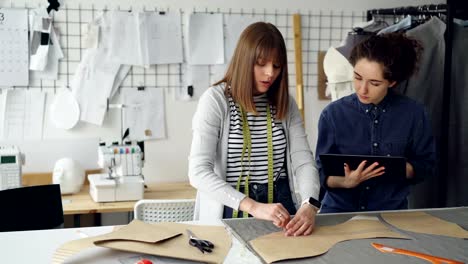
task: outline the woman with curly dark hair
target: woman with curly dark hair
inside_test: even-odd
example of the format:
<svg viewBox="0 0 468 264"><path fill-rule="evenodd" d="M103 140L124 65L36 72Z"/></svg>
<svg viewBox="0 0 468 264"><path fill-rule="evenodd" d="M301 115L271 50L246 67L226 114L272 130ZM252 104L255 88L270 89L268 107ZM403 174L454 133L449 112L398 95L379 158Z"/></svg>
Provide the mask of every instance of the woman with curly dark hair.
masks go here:
<svg viewBox="0 0 468 264"><path fill-rule="evenodd" d="M422 49L421 45L415 40L398 33L392 33L372 36L355 46L351 52L350 61L354 68L354 85L355 93L332 103L325 108L321 114L319 122L319 132L316 151L317 163L320 173L321 185L326 191L322 203L321 213L404 209L408 207L407 197L410 191L410 185L421 181L434 173L436 159L434 142L429 119L424 107L415 101L392 90L395 85L407 79L417 70L418 62ZM381 177L385 172L385 167L375 162L369 165L365 159L355 168L350 168L349 164L344 164L345 176L333 175L325 175L318 155L327 153L384 156L401 156L406 158L406 181L386 181Z"/></svg>

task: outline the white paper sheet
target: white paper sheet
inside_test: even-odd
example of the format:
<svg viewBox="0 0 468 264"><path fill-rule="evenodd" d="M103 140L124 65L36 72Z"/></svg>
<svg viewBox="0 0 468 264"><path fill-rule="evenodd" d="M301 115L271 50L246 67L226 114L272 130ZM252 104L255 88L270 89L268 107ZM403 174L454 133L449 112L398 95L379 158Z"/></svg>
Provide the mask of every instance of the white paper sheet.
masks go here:
<svg viewBox="0 0 468 264"><path fill-rule="evenodd" d="M189 65L187 68L186 76L187 82L187 86L192 84L193 88L193 91L192 100L198 100L198 99L201 95L210 85L209 70L209 66L197 65Z"/></svg>
<svg viewBox="0 0 468 264"><path fill-rule="evenodd" d="M122 90L124 121L123 127L125 131L128 127L130 130L129 138L132 140L139 140L160 139L166 137L166 126L165 115L164 96L163 89L153 88L148 88L140 91L135 88L127 88Z"/></svg>
<svg viewBox="0 0 468 264"><path fill-rule="evenodd" d="M108 40L110 52L112 54L111 58L114 63L121 64L135 65L142 66L146 65L143 60L142 53L140 46L140 33L138 29L138 13L119 11L113 11L108 13L110 27Z"/></svg>
<svg viewBox="0 0 468 264"><path fill-rule="evenodd" d="M209 66L205 65L191 65L183 64L183 76L182 85L176 89L175 99L179 101L190 101L197 100L206 89L211 86L210 77ZM189 86L191 86L192 91L192 95L189 94Z"/></svg>
<svg viewBox="0 0 468 264"><path fill-rule="evenodd" d="M39 37L42 31L44 31L43 26L44 19L51 25L45 31L49 32L50 40L50 45L41 50L46 52L41 60L37 55L31 55L30 76L30 79L35 80L41 79L50 80L58 80L58 70L59 60L63 58L64 56L63 52L60 46L59 36L52 24L52 20L45 8L38 8L29 11L30 46L31 54L32 54L35 46L39 44Z"/></svg>
<svg viewBox="0 0 468 264"><path fill-rule="evenodd" d="M165 12L164 14L151 12L140 13L140 21L141 43L142 52L145 64L164 64L183 63L182 37L180 13L178 12Z"/></svg>
<svg viewBox="0 0 468 264"><path fill-rule="evenodd" d="M118 64L110 63L105 54L99 49L88 49L85 53L78 67L71 84L72 91L74 95L79 103L81 112L80 120L101 126L102 124L106 113L107 101L111 94L115 79L120 67Z"/></svg>
<svg viewBox="0 0 468 264"><path fill-rule="evenodd" d="M120 65L120 67L115 77L114 83L110 94L109 99L112 99L118 90L121 84L127 75L131 68L131 66L129 65Z"/></svg>
<svg viewBox="0 0 468 264"><path fill-rule="evenodd" d="M222 14L208 14L196 13L190 15L189 22L188 56L189 54L188 63L192 65L224 64L224 46L223 23L223 18Z"/></svg>
<svg viewBox="0 0 468 264"><path fill-rule="evenodd" d="M52 47L49 46L50 41L45 45L43 45L42 40L42 35L47 34L51 38L52 30L52 19L44 8L39 8L31 11L29 16L30 20L30 62L29 69L35 71L44 71L47 67L49 56L49 49L52 53Z"/></svg>
<svg viewBox="0 0 468 264"><path fill-rule="evenodd" d="M3 90L2 95L2 108L0 114L2 125L1 123L0 140L21 140L42 139L44 113L45 111L45 102L46 94L38 90L32 90L17 89L13 90Z"/></svg>
<svg viewBox="0 0 468 264"><path fill-rule="evenodd" d="M180 16L180 12L165 12L164 14L153 12L120 12L116 11L111 13L110 18L111 18L110 41L110 47L111 57L116 63L141 66L147 66L151 64L160 64L183 63L182 38Z"/></svg>
<svg viewBox="0 0 468 264"><path fill-rule="evenodd" d="M50 48L48 54L47 59L47 63L43 71L33 71L35 70L30 71L31 79L34 80L40 79L49 80L58 80L58 70L59 60L63 58L64 55L59 43L59 40L54 28L52 26L50 35L52 43L49 48Z"/></svg>
<svg viewBox="0 0 468 264"><path fill-rule="evenodd" d="M29 62L28 29L28 13L27 9L14 9L2 8L0 11L0 16L2 20L0 24L0 86L27 86L29 82Z"/></svg>
<svg viewBox="0 0 468 264"><path fill-rule="evenodd" d="M225 17L226 26L225 29L225 58L228 63L233 55L233 54L239 38L244 29L252 23L260 21L260 18L251 17L243 15L231 15Z"/></svg>
<svg viewBox="0 0 468 264"><path fill-rule="evenodd" d="M92 23L87 23L89 24L83 24L81 28L82 36L81 40L81 44L83 48L96 48L98 47L99 37L99 26L96 25Z"/></svg>
<svg viewBox="0 0 468 264"><path fill-rule="evenodd" d="M123 79L128 72L129 67L124 67L121 71L121 66L110 59L108 44L109 32L110 30L107 12L103 16L92 22L100 26L100 41L97 49L87 49L84 53L82 60L78 66L70 85L73 93L79 103L81 112L80 120L97 125L102 125L106 112L107 100L120 84Z"/></svg>

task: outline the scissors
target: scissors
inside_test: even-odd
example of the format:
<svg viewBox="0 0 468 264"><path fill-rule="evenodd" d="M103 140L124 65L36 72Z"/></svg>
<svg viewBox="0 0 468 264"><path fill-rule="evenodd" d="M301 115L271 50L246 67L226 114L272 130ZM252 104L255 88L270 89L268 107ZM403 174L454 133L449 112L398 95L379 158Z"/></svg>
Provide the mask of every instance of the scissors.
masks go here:
<svg viewBox="0 0 468 264"><path fill-rule="evenodd" d="M211 253L213 248L214 248L214 244L211 242L210 241L201 239L195 236L193 232L192 232L188 229L186 229L187 233L189 236L189 244L194 247L198 248L202 253L209 252L207 253Z"/></svg>

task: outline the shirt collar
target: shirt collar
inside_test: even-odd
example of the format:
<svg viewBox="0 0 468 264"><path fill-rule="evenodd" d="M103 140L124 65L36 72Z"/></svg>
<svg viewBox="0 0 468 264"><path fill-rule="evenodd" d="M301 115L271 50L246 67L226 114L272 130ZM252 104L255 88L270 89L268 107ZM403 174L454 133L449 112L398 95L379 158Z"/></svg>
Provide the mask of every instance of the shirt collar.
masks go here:
<svg viewBox="0 0 468 264"><path fill-rule="evenodd" d="M393 89L389 88L388 93L378 105L370 104L365 104L360 102L355 92L353 95L353 97L357 104L360 110L367 114L370 114L372 109L375 108L380 112L386 112L391 104L393 97L394 99L395 93Z"/></svg>

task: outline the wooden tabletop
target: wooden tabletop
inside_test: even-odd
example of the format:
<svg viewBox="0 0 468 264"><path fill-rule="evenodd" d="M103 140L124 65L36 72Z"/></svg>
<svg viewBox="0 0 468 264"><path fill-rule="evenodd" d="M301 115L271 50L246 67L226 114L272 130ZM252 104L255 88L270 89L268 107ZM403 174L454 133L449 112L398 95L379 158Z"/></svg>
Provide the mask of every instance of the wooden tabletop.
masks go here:
<svg viewBox="0 0 468 264"><path fill-rule="evenodd" d="M136 201L108 202L101 202L97 203L93 201L89 193L89 185L84 185L79 193L68 195L62 195L62 202L64 215L97 213L124 212L129 212L133 211ZM160 183L148 184L148 188L145 189L144 195L144 199L194 199L196 196L196 190L187 182L172 182L170 183Z"/></svg>

